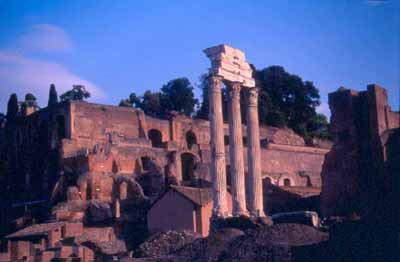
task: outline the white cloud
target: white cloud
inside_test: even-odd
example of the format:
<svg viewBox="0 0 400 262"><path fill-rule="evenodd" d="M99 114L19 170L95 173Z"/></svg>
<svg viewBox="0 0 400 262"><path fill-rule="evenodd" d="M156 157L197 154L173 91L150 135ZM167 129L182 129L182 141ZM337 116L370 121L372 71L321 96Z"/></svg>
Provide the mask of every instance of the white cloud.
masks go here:
<svg viewBox="0 0 400 262"><path fill-rule="evenodd" d="M67 90L71 89L73 84L81 84L85 86L94 100L101 100L106 96L101 89L92 82L82 78L68 70L64 65L57 63L29 58L19 54L10 52L5 52L0 50L0 97L2 105L6 105L6 102L10 94L16 92L21 100L23 99L23 95L29 92L33 93L39 100L39 105L44 106L47 104L48 94L49 87L51 83L55 84L59 95Z"/></svg>
<svg viewBox="0 0 400 262"><path fill-rule="evenodd" d="M321 103L316 109L317 113L324 114L328 119L329 120L331 113L329 107L330 106L326 103Z"/></svg>
<svg viewBox="0 0 400 262"><path fill-rule="evenodd" d="M23 49L52 53L56 53L65 52L71 51L73 46L69 36L62 28L53 25L47 24L38 24L30 27L27 33L23 35L19 38L19 42Z"/></svg>

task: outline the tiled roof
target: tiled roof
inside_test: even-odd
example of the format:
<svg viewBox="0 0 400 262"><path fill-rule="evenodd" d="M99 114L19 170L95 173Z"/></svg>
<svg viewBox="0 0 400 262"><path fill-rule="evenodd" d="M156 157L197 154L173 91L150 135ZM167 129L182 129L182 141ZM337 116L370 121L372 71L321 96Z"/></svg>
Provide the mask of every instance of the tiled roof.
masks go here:
<svg viewBox="0 0 400 262"><path fill-rule="evenodd" d="M211 188L198 188L182 186L171 186L171 188L185 197L191 201L195 204L199 206L204 206L210 202L212 201L213 197Z"/></svg>
<svg viewBox="0 0 400 262"><path fill-rule="evenodd" d="M53 230L63 225L65 223L63 222L52 222L54 223L49 223L37 224L29 226L23 229L9 235L5 237L8 238L21 238L33 236L45 236L49 233L48 232Z"/></svg>

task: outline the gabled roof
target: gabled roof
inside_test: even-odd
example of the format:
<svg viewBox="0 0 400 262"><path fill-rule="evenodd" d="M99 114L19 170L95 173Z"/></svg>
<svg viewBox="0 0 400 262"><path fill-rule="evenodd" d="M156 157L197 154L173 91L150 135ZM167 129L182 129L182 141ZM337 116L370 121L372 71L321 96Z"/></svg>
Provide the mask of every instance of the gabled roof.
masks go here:
<svg viewBox="0 0 400 262"><path fill-rule="evenodd" d="M212 201L213 197L211 188L200 188L181 186L177 186L173 185L172 187L171 185L171 190L173 190L181 194L181 195L195 204L199 206L204 206L208 204L208 203Z"/></svg>
<svg viewBox="0 0 400 262"><path fill-rule="evenodd" d="M23 229L9 235L5 237L9 239L16 238L21 238L37 236L47 236L49 232L62 226L66 222L52 222L54 223L49 223L37 224L29 226Z"/></svg>

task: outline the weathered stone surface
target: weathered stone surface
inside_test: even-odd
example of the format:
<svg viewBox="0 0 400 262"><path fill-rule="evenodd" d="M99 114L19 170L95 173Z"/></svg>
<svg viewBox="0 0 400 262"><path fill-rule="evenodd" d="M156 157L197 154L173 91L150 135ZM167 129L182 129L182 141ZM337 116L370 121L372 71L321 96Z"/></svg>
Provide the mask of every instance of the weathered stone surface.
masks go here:
<svg viewBox="0 0 400 262"><path fill-rule="evenodd" d="M81 199L78 188L76 187L68 187L67 192L67 199L68 201L81 200Z"/></svg>
<svg viewBox="0 0 400 262"><path fill-rule="evenodd" d="M388 182L393 175L385 171L384 163L388 160L385 151L384 137L387 131L400 126L400 116L398 112L393 112L388 105L386 90L376 85L369 85L367 91L359 92L343 88L329 95L329 102L331 110L331 130L334 136L334 144L331 151L327 155L323 166L322 177L321 210L325 216L339 215L347 216L353 213L359 214L362 218L380 221L383 213L382 199L386 197Z"/></svg>
<svg viewBox="0 0 400 262"><path fill-rule="evenodd" d="M112 211L110 205L106 203L98 201L99 200L92 200L89 205L88 209L88 213L90 221L95 222L100 222L105 221L112 218Z"/></svg>
<svg viewBox="0 0 400 262"><path fill-rule="evenodd" d="M219 45L217 46L211 47L204 50L205 54L212 60L212 66L210 72L212 75L221 76L226 80L233 82L238 82L247 87L255 87L255 82L252 76L252 71L250 65L246 62L245 55L241 50L232 47L227 45Z"/></svg>

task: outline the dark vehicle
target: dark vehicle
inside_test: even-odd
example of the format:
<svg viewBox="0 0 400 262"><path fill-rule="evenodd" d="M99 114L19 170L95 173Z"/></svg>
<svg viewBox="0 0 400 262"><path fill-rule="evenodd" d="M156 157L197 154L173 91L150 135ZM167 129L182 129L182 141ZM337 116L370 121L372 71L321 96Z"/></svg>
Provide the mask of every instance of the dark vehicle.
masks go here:
<svg viewBox="0 0 400 262"><path fill-rule="evenodd" d="M278 213L271 216L272 221L273 220L274 224L287 223L291 223L302 224L312 226L316 228L320 228L321 222L317 213L312 211L299 211L297 212L292 212Z"/></svg>

